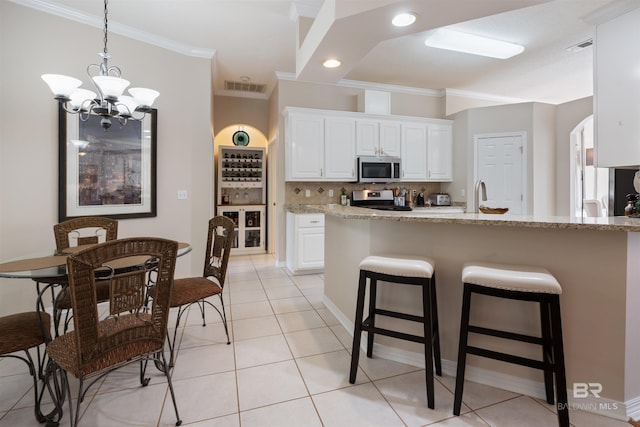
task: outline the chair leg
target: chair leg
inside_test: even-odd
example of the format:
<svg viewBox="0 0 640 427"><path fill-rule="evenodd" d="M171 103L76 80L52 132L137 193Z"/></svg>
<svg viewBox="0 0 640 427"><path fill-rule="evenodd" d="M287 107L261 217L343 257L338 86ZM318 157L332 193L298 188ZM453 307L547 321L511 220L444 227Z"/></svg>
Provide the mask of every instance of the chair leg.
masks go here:
<svg viewBox="0 0 640 427"><path fill-rule="evenodd" d="M351 384L355 383L357 372L359 357L361 337L365 295L366 281L366 275L364 271L360 271L357 299L356 314L354 324L353 342L351 364L349 380Z"/></svg>
<svg viewBox="0 0 640 427"><path fill-rule="evenodd" d="M368 325L372 328L376 327L375 326L375 312L376 308L377 288L377 279L373 278L370 278L369 297L369 321ZM374 339L375 332L368 330L367 333L367 357L372 358Z"/></svg>
<svg viewBox="0 0 640 427"><path fill-rule="evenodd" d="M556 394L557 408L559 427L569 427L569 414L564 356L559 296L553 295L550 302L551 320L553 347L553 357L555 372Z"/></svg>
<svg viewBox="0 0 640 427"><path fill-rule="evenodd" d="M553 377L554 372L553 367L552 334L550 322L549 302L545 300L539 302L540 308L541 329L542 341L542 360L545 365L544 372L544 377L546 400L548 404L554 404Z"/></svg>
<svg viewBox="0 0 640 427"><path fill-rule="evenodd" d="M178 313L172 339L169 337L169 333L167 330L167 341L169 346L170 354L169 366L171 369L174 365L175 359L175 347L177 336L177 334L181 319L182 315L187 311L186 308L189 307L180 306L178 309Z"/></svg>
<svg viewBox="0 0 640 427"><path fill-rule="evenodd" d="M219 296L222 309L221 317L222 317L224 327L227 338L227 345L231 344L230 343L229 333L228 328L226 315L223 297L221 292L218 294Z"/></svg>
<svg viewBox="0 0 640 427"><path fill-rule="evenodd" d="M435 272L430 281L429 287L431 294L430 298L431 304L431 319L433 328L433 348L435 364L435 371L438 376L442 375L441 359L438 316L436 287Z"/></svg>
<svg viewBox="0 0 640 427"><path fill-rule="evenodd" d="M434 374L433 347L432 349L433 341L432 308L431 296L432 292L428 282L422 286L423 300L423 316L424 338L425 370L428 407L434 409L435 405L434 400Z"/></svg>
<svg viewBox="0 0 640 427"><path fill-rule="evenodd" d="M454 415L459 415L461 409L464 381L467 346L470 311L471 290L470 285L464 284L463 300L460 330L459 347L458 354L456 380L454 399L454 406L453 411Z"/></svg>
<svg viewBox="0 0 640 427"><path fill-rule="evenodd" d="M177 406L174 389L173 388L171 376L169 373L169 369L166 369L167 366L165 357L163 352L159 352L160 361L158 361L165 367L164 372L167 379L168 384L176 416L176 421L175 425L179 427L182 423L182 420L180 418Z"/></svg>

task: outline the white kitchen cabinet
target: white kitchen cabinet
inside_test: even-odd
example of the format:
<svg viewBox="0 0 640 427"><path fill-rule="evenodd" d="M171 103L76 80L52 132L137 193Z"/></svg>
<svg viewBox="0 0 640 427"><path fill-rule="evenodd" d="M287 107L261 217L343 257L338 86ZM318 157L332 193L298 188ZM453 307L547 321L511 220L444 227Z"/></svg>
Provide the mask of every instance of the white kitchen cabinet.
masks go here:
<svg viewBox="0 0 640 427"><path fill-rule="evenodd" d="M356 155L361 156L387 156L400 157L401 153L401 126L400 122L394 121L370 119L356 119Z"/></svg>
<svg viewBox="0 0 640 427"><path fill-rule="evenodd" d="M635 9L627 13L596 26L594 49L594 82L595 152L594 161L596 167L619 167L640 165L640 101L640 51L628 44L640 39L640 9Z"/></svg>
<svg viewBox="0 0 640 427"><path fill-rule="evenodd" d="M324 267L324 214L298 214L287 211L286 226L286 262L288 270L295 274L307 274L321 272Z"/></svg>
<svg viewBox="0 0 640 427"><path fill-rule="evenodd" d="M422 123L412 123L408 122L402 124L401 153L402 169L400 181L415 181L422 182L427 181L427 125Z"/></svg>
<svg viewBox="0 0 640 427"><path fill-rule="evenodd" d="M452 126L447 124L442 125L436 124L428 124L427 149L427 181L432 181L443 182L452 180L452 153L453 147L452 130Z"/></svg>
<svg viewBox="0 0 640 427"><path fill-rule="evenodd" d="M324 140L324 176L325 180L356 181L356 122L354 118L332 117L327 117L324 121L325 125Z"/></svg>
<svg viewBox="0 0 640 427"><path fill-rule="evenodd" d="M238 205L230 206L218 206L218 215L223 215L231 219L235 225L235 232L234 241L231 252L231 255L265 253L265 205Z"/></svg>
<svg viewBox="0 0 640 427"><path fill-rule="evenodd" d="M318 114L298 112L290 112L285 118L286 125L285 138L285 180L290 181L318 181L324 178L324 152L325 148L324 127L324 116Z"/></svg>

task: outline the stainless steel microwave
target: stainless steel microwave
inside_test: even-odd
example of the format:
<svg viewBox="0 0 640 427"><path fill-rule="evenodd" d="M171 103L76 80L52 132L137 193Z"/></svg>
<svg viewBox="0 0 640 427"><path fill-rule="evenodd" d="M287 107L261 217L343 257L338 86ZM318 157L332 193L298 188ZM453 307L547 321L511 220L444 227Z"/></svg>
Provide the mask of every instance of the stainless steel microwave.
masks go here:
<svg viewBox="0 0 640 427"><path fill-rule="evenodd" d="M357 162L358 178L358 182L363 183L387 183L399 181L401 168L401 160L397 157L387 157L383 156L377 157L359 157Z"/></svg>

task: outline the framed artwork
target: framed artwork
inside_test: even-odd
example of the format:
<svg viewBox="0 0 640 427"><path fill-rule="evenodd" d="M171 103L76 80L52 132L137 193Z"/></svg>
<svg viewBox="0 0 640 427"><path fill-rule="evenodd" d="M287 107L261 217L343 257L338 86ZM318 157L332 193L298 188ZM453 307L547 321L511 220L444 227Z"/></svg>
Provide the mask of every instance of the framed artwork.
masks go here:
<svg viewBox="0 0 640 427"><path fill-rule="evenodd" d="M103 129L100 116L92 115L85 122L76 114L69 114L59 106L59 221L85 216L102 216L116 219L156 217L156 206L157 109L147 114L143 121L129 120L124 126L116 119L111 119L112 125L107 131Z"/></svg>

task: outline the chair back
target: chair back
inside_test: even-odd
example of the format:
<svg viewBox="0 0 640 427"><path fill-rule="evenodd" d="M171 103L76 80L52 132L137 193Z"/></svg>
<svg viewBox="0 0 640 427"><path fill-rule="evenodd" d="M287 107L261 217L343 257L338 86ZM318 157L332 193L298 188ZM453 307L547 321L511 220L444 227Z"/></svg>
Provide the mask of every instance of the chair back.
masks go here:
<svg viewBox="0 0 640 427"><path fill-rule="evenodd" d="M603 216L603 210L601 202L598 200L588 200L584 199L583 204L587 217L599 217Z"/></svg>
<svg viewBox="0 0 640 427"><path fill-rule="evenodd" d="M56 242L56 247L59 252L70 247L72 240L75 241L77 246L92 244L96 244L102 241L109 241L117 239L118 221L113 219L101 217L78 217L54 225L54 234ZM92 234L86 235L87 229L94 229ZM81 233L85 230L85 234Z"/></svg>
<svg viewBox="0 0 640 427"><path fill-rule="evenodd" d="M98 244L68 257L67 264L72 305L75 337L77 345L78 367L84 367L108 354L119 354L113 358L127 359L142 351L152 351L152 347L158 350L163 348L166 332L178 245L176 241L154 238L128 238ZM110 290L109 315L100 321L96 297L96 281L108 281ZM150 313L145 305L147 275L150 270L155 271L157 292Z"/></svg>
<svg viewBox="0 0 640 427"><path fill-rule="evenodd" d="M218 283L223 289L225 280L228 262L235 235L235 225L233 221L225 216L216 216L209 220L208 236L206 248L203 277L214 277Z"/></svg>

